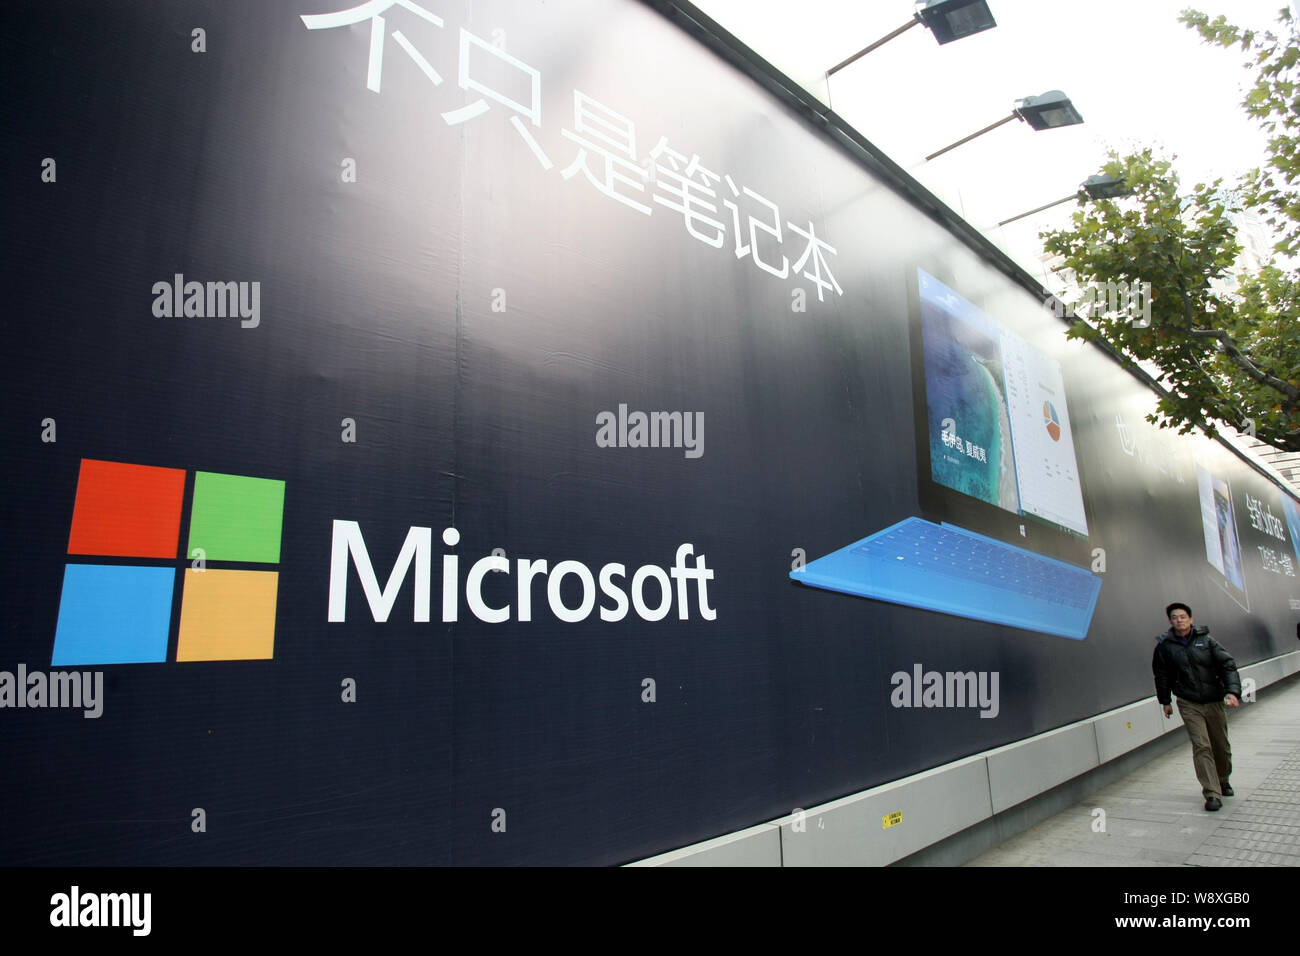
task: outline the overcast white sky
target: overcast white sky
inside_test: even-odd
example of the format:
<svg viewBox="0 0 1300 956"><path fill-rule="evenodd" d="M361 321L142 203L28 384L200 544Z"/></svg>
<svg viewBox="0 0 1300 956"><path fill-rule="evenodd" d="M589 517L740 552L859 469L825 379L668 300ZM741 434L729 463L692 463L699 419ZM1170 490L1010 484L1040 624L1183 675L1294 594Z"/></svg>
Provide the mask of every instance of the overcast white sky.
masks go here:
<svg viewBox="0 0 1300 956"><path fill-rule="evenodd" d="M1271 28L1286 0L988 0L998 27L942 47L919 25L829 79L831 107L1040 278L1038 231L1068 225L1071 203L997 230L995 222L1069 194L1102 164L1108 147L1125 151L1148 144L1174 156L1184 183L1234 176L1262 161L1266 136L1239 107L1250 78L1239 48L1210 47L1176 18L1189 5L1243 26ZM916 6L909 0L695 0L700 7L770 61L814 91L826 92L825 70L908 20ZM1034 133L1025 123L1012 122L927 164L923 156L1009 114L1018 98L1063 89L1085 118L1082 126Z"/></svg>

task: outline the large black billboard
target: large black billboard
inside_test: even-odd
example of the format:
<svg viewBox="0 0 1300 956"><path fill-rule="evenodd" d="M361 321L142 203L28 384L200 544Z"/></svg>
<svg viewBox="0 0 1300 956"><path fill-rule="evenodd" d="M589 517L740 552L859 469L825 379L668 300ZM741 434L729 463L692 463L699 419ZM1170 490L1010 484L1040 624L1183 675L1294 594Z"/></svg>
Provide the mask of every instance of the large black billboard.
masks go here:
<svg viewBox="0 0 1300 956"><path fill-rule="evenodd" d="M1300 606L1295 507L1282 491L1215 443L1149 427L1152 394L1101 352L1072 342L1042 303L657 12L636 2L348 2L142 3L24 3L5 20L4 529L0 757L11 781L0 798L0 862L11 864L318 864L619 863L699 841L1074 721L1152 694L1149 660L1167 601L1185 600L1243 664L1286 650ZM968 700L927 693L929 673L972 675Z"/></svg>

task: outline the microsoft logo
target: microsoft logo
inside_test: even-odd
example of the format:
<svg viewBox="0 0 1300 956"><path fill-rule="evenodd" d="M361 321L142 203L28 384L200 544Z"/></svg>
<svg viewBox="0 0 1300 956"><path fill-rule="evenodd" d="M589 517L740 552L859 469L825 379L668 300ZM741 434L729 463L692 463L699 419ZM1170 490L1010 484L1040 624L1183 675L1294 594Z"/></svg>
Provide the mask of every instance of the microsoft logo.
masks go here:
<svg viewBox="0 0 1300 956"><path fill-rule="evenodd" d="M272 659L279 570L267 568L279 564L285 481L198 471L188 487L186 470L82 459L67 554L115 560L66 564L51 666L168 662L175 605L180 605L173 661L192 661ZM186 551L178 553L187 489L190 501Z"/></svg>

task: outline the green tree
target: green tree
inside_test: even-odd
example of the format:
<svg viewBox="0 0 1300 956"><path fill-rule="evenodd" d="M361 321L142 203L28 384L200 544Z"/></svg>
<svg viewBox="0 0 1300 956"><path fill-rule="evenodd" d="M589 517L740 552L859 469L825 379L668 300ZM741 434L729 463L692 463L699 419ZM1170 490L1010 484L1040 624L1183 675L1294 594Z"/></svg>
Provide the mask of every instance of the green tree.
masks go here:
<svg viewBox="0 0 1300 956"><path fill-rule="evenodd" d="M1265 163L1228 188L1220 180L1183 190L1171 163L1147 150L1124 156L1112 153L1102 172L1123 179L1134 192L1127 197L1086 202L1072 215L1073 228L1042 233L1046 250L1060 255L1083 288L1107 303L1088 308L1087 296L1067 304L1083 317L1070 325L1068 336L1107 343L1126 363L1151 362L1160 369L1157 377L1166 391L1151 421L1186 432L1198 427L1212 435L1221 422L1283 449L1300 452L1300 278L1288 259L1300 245L1300 161L1296 158L1300 135L1300 39L1288 10L1280 11L1280 33L1247 31L1189 9L1179 18L1209 42L1246 50L1256 80L1242 105L1270 134ZM1224 281L1241 251L1232 215L1254 210L1278 233L1277 257L1254 274L1241 276L1235 285ZM1131 287L1149 283L1148 313L1113 307L1105 289Z"/></svg>

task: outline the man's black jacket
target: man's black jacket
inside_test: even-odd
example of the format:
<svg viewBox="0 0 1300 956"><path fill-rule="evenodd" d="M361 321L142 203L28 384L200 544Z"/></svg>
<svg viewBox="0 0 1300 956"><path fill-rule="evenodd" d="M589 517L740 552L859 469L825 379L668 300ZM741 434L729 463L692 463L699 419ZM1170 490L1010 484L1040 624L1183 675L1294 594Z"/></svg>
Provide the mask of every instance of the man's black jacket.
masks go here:
<svg viewBox="0 0 1300 956"><path fill-rule="evenodd" d="M1207 626L1195 626L1185 647L1177 638L1172 629L1157 638L1152 664L1158 701L1163 705L1170 704L1170 692L1181 699L1196 703L1208 703L1222 700L1228 692L1240 698L1241 686L1235 662L1225 649L1210 636Z"/></svg>

